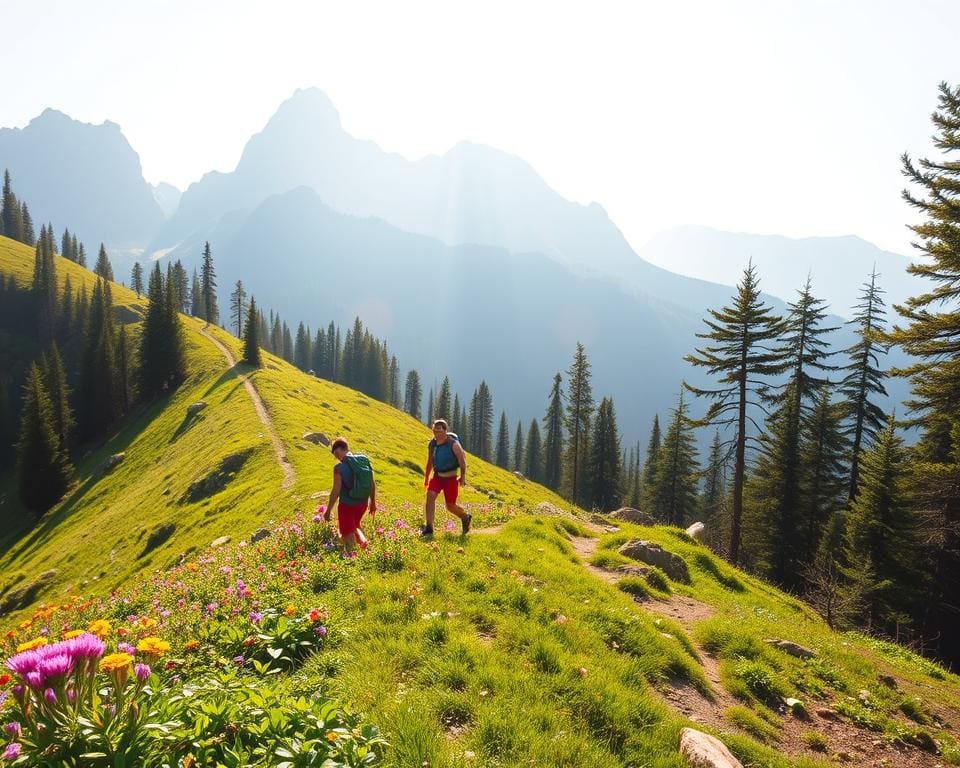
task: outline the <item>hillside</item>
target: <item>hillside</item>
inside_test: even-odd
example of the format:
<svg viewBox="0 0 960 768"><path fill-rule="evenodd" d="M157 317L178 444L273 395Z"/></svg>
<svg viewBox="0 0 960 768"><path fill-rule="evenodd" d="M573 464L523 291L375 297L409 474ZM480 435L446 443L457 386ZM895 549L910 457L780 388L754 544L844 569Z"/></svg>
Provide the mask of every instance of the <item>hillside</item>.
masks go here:
<svg viewBox="0 0 960 768"><path fill-rule="evenodd" d="M476 531L464 539L447 530L424 542L411 532L419 520L426 426L358 393L309 376L270 356L258 372L230 365L222 352L237 355L238 343L227 334L186 318L190 377L170 398L154 404L79 464L77 486L30 531L21 522L8 478L1 489L0 603L25 586L19 607L2 617L5 656L39 635L53 640L98 618L111 622L103 635L110 651L154 633L172 646L155 654L137 717L176 719L184 701L199 702L188 731L168 724L167 758L202 761L229 747L242 765L279 765L310 743L288 735L288 718L330 698L379 728L389 743L379 763L391 766L685 766L677 747L681 728L690 725L717 733L746 766L807 768L830 764L912 766L959 765L960 679L898 647L850 634L835 634L808 607L722 562L678 530L587 516L542 488L473 458L463 499L475 515ZM327 489L332 460L327 450L303 439L306 431L346 435L377 467L381 507L369 552L350 562L331 550L329 528L311 519L318 495ZM323 709L317 740L338 749L346 765L377 739L367 725ZM636 537L658 543L685 562L690 583L625 557L618 548ZM34 257L29 249L0 238L0 272L28 283ZM142 313L143 301L115 285L117 313L130 321ZM800 643L816 655L804 660L764 641L773 638ZM205 488L188 490L240 454L245 461ZM61 259L57 267L76 284L92 275ZM104 458L122 451L126 458L107 475L99 470ZM266 410L261 414L243 381L247 377ZM191 418L186 408L201 399L208 405ZM4 697L0 709L6 723L14 697Z"/></svg>

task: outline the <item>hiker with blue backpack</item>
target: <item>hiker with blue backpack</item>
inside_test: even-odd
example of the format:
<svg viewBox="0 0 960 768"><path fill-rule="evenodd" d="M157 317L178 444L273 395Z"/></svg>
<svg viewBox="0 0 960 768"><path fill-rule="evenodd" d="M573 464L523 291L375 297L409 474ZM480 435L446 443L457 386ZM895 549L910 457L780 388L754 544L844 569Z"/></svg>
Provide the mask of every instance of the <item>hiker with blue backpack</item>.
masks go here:
<svg viewBox="0 0 960 768"><path fill-rule="evenodd" d="M376 514L376 485L371 464L365 455L351 453L347 442L343 437L339 437L331 444L331 451L338 461L333 470L333 484L327 505L323 515L325 521L330 522L333 505L338 502L338 526L346 556L354 556L358 542L361 548L366 548L367 541L360 526L361 520L368 507L371 515Z"/></svg>
<svg viewBox="0 0 960 768"><path fill-rule="evenodd" d="M423 486L427 489L425 508L425 524L421 532L423 536L433 535L436 497L441 491L444 495L445 505L448 511L460 519L463 535L468 534L473 517L457 504L459 487L465 484L466 462L465 455L458 436L448 430L447 422L443 419L436 419L433 423L433 438L428 445L428 455Z"/></svg>

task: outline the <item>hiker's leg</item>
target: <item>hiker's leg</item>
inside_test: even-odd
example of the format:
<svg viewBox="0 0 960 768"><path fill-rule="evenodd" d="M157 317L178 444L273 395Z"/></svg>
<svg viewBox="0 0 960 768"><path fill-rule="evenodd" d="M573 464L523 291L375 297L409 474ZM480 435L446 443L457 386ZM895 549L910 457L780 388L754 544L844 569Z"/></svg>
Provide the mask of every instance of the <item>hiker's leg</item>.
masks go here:
<svg viewBox="0 0 960 768"><path fill-rule="evenodd" d="M432 528L434 523L435 511L435 501L437 496L437 492L432 490L428 490L426 495L425 510L425 520L427 528Z"/></svg>
<svg viewBox="0 0 960 768"><path fill-rule="evenodd" d="M354 553L356 548L356 537L355 533L349 533L343 537L343 540L345 553L349 555Z"/></svg>
<svg viewBox="0 0 960 768"><path fill-rule="evenodd" d="M445 480L443 491L444 493L445 504L447 511L454 515L462 521L466 515L465 511L457 504L459 489L459 480L456 477Z"/></svg>
<svg viewBox="0 0 960 768"><path fill-rule="evenodd" d="M361 549L366 549L368 545L368 540L361 528L358 526L355 533L358 544Z"/></svg>
<svg viewBox="0 0 960 768"><path fill-rule="evenodd" d="M454 502L447 502L445 506L446 506L447 511L454 515L461 520L467 515L464 509Z"/></svg>

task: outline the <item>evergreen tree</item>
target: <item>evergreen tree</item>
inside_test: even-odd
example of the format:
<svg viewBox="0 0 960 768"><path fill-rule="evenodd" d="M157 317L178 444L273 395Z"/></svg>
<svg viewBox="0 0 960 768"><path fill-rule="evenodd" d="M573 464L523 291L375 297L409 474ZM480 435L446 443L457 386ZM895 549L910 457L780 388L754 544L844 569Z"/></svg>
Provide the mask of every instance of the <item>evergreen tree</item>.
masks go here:
<svg viewBox="0 0 960 768"><path fill-rule="evenodd" d="M294 343L294 364L299 368L304 371L310 370L310 363L312 356L311 341L309 329L301 321L298 326L296 337Z"/></svg>
<svg viewBox="0 0 960 768"><path fill-rule="evenodd" d="M446 420L450 420L452 416L451 388L450 381L448 376L444 376L439 390L436 396L434 418L442 418Z"/></svg>
<svg viewBox="0 0 960 768"><path fill-rule="evenodd" d="M573 362L567 372L568 380L568 393L565 424L567 432L567 443L565 453L566 474L564 478L564 489L567 497L575 504L582 506L587 501L586 472L588 462L590 429L594 406L591 384L591 367L582 344L578 341Z"/></svg>
<svg viewBox="0 0 960 768"><path fill-rule="evenodd" d="M231 317L236 328L236 334L239 339L242 333L243 323L247 313L246 299L247 295L241 280L237 280L235 287L230 296ZM306 371L309 366L305 363L301 368ZM301 332L305 329L301 322L299 330ZM300 340L300 336L298 332L298 341Z"/></svg>
<svg viewBox="0 0 960 768"><path fill-rule="evenodd" d="M404 411L412 417L418 420L421 418L422 389L418 372L415 369L408 372L405 383L404 400Z"/></svg>
<svg viewBox="0 0 960 768"><path fill-rule="evenodd" d="M77 263L82 267L87 268L87 261L86 257L85 246L80 242L77 257Z"/></svg>
<svg viewBox="0 0 960 768"><path fill-rule="evenodd" d="M543 469L542 443L537 419L532 419L527 434L523 473L532 482L543 483L544 478Z"/></svg>
<svg viewBox="0 0 960 768"><path fill-rule="evenodd" d="M497 434L496 444L495 461L496 465L507 470L510 464L510 446L509 427L505 411L502 412Z"/></svg>
<svg viewBox="0 0 960 768"><path fill-rule="evenodd" d="M219 324L219 313L216 292L217 285L216 276L210 244L206 242L204 248L201 265L200 282L200 291L202 295L201 303L203 312L202 317L208 323Z"/></svg>
<svg viewBox="0 0 960 768"><path fill-rule="evenodd" d="M182 380L186 374L186 356L182 325L177 311L174 287L164 280L157 262L148 281L147 295L148 305L143 325L138 353L138 378L140 394L146 398L156 396Z"/></svg>
<svg viewBox="0 0 960 768"><path fill-rule="evenodd" d="M282 326L282 339L281 354L282 358L288 362L292 363L294 355L294 348L292 336L288 326L285 321Z"/></svg>
<svg viewBox="0 0 960 768"><path fill-rule="evenodd" d="M848 425L846 433L850 438L852 445L848 498L851 502L856 495L859 478L859 464L863 450L871 444L884 424L884 414L881 408L871 400L871 396L887 396L884 381L886 374L879 368L879 355L887 352L879 337L883 330L885 311L882 296L883 291L877 284L878 275L875 269L871 274L869 283L864 284L853 319L848 323L854 325L858 339L856 343L844 351L850 360L843 370L847 372L840 384L841 392L846 401Z"/></svg>
<svg viewBox="0 0 960 768"><path fill-rule="evenodd" d="M661 446L661 429L659 423L659 416L655 414L647 447L645 461L642 476L640 498L643 509L652 515L656 515L655 504L655 486L658 467L659 454Z"/></svg>
<svg viewBox="0 0 960 768"><path fill-rule="evenodd" d="M69 230L65 228L61 240L60 254L65 258L71 260L72 250L71 246L72 242L72 238Z"/></svg>
<svg viewBox="0 0 960 768"><path fill-rule="evenodd" d="M914 596L912 587L916 582L915 560L917 553L915 518L910 509L905 479L906 457L901 438L896 435L893 419L878 436L875 445L863 456L860 488L848 514L844 553L846 560L850 565L846 573L854 590L862 596L868 613L870 627L878 628L891 635L897 634L901 625L907 623Z"/></svg>
<svg viewBox="0 0 960 768"><path fill-rule="evenodd" d="M2 210L0 210L0 233L12 239L23 242L24 238L22 214L20 203L13 191L9 171L5 171L2 195Z"/></svg>
<svg viewBox="0 0 960 768"><path fill-rule="evenodd" d="M785 371L781 353L770 348L770 343L778 338L782 320L771 313L771 307L763 305L755 269L750 262L738 287L732 306L708 311L712 319L704 320L709 331L696 335L713 342L684 358L694 366L707 368L710 374L720 377L716 389L702 389L685 385L695 395L713 400L707 414L699 421L698 425L737 426L734 441L734 471L729 556L733 564L739 564L743 507L743 490L745 478L748 421L753 422L750 412L761 407L760 398L768 390L764 377L777 375Z"/></svg>
<svg viewBox="0 0 960 768"><path fill-rule="evenodd" d="M62 297L58 302L58 307L56 314L57 329L55 334L58 344L65 347L71 347L75 333L74 322L74 298L71 277L69 273L65 277Z"/></svg>
<svg viewBox="0 0 960 768"><path fill-rule="evenodd" d="M131 287L135 292L139 299L144 290L143 279L143 269L140 262L135 262L132 268L131 279Z"/></svg>
<svg viewBox="0 0 960 768"><path fill-rule="evenodd" d="M101 276L96 281L92 295L84 333L84 340L81 358L79 397L79 412L83 436L88 439L98 436L107 430L113 423L118 411L116 393L115 336L111 298L105 279Z"/></svg>
<svg viewBox="0 0 960 768"><path fill-rule="evenodd" d="M78 241L75 233L71 238L71 248L70 259L75 262L81 265L81 266L85 266L85 261L81 263L80 258L80 249L78 245Z"/></svg>
<svg viewBox="0 0 960 768"><path fill-rule="evenodd" d="M177 311L189 315L192 304L190 293L190 280L184 267L179 259L174 263L172 276L177 302Z"/></svg>
<svg viewBox="0 0 960 768"><path fill-rule="evenodd" d="M564 411L562 383L561 373L555 375L544 419L543 470L543 484L552 490L559 490L562 478L564 434Z"/></svg>
<svg viewBox="0 0 960 768"><path fill-rule="evenodd" d="M402 395L400 383L400 370L398 361L395 355L391 357L388 376L389 384L389 403L395 408L400 409L402 406Z"/></svg>
<svg viewBox="0 0 960 768"><path fill-rule="evenodd" d="M474 394L471 403L469 419L469 431L471 442L470 447L472 452L485 461L491 461L494 450L492 430L493 426L493 401L489 388L485 381L481 381L480 385Z"/></svg>
<svg viewBox="0 0 960 768"><path fill-rule="evenodd" d="M41 512L47 510L62 497L68 487L71 470L68 460L60 448L60 443L56 433L52 406L39 367L34 363L29 372L25 388L19 440L17 444L17 481L20 498L27 509Z"/></svg>
<svg viewBox="0 0 960 768"><path fill-rule="evenodd" d="M101 243L94 272L105 280L110 281L114 281L114 275L112 267L103 243Z"/></svg>
<svg viewBox="0 0 960 768"><path fill-rule="evenodd" d="M654 481L652 497L657 518L675 526L684 526L696 510L698 477L697 451L694 438L692 423L687 413L688 408L682 389L658 454L657 469Z"/></svg>
<svg viewBox="0 0 960 768"><path fill-rule="evenodd" d="M117 344L115 354L117 377L117 403L119 414L128 414L132 400L129 351L125 324L120 326L117 336Z"/></svg>
<svg viewBox="0 0 960 768"><path fill-rule="evenodd" d="M23 202L21 206L21 217L23 237L22 242L31 247L35 246L36 236L33 221L26 202Z"/></svg>
<svg viewBox="0 0 960 768"><path fill-rule="evenodd" d="M275 314L272 319L270 333L270 351L282 358L283 352L283 330L279 314Z"/></svg>
<svg viewBox="0 0 960 768"><path fill-rule="evenodd" d="M196 269L193 270L190 295L191 299L191 306L189 314L195 317L203 318L206 314L203 291L201 285Z"/></svg>
<svg viewBox="0 0 960 768"><path fill-rule="evenodd" d="M524 473L524 438L522 422L518 419L514 440L512 456L512 462L511 467L514 471Z"/></svg>
<svg viewBox="0 0 960 768"><path fill-rule="evenodd" d="M35 247L35 254L33 292L38 324L38 333L41 345L45 346L53 342L57 328L57 310L58 306L57 295L58 283L55 256L51 240L44 234L38 241Z"/></svg>
<svg viewBox="0 0 960 768"><path fill-rule="evenodd" d="M827 363L827 358L835 354L828 351L828 343L824 336L837 330L837 327L822 327L827 314L824 301L813 296L810 276L794 302L787 305L788 314L784 324L783 347L782 354L789 377L775 401L782 401L787 395L788 388L795 401L794 413L799 421L810 410L820 391L829 382L826 374L838 368Z"/></svg>
<svg viewBox="0 0 960 768"><path fill-rule="evenodd" d="M700 499L700 519L705 525L705 542L717 552L724 545L725 539L723 533L726 529L727 519L727 477L726 466L727 460L725 456L718 429L714 435L704 474L703 487Z"/></svg>
<svg viewBox="0 0 960 768"><path fill-rule="evenodd" d="M590 486L589 491L589 501L591 506L602 511L610 511L620 506L622 470L620 450L620 440L616 423L616 418L612 398L606 397L601 400L590 443L591 449L588 461Z"/></svg>
<svg viewBox="0 0 960 768"><path fill-rule="evenodd" d="M44 356L40 367L44 388L50 400L52 424L58 441L58 447L65 459L69 458L70 452L72 431L75 426L75 421L69 401L70 392L63 361L55 342Z"/></svg>
<svg viewBox="0 0 960 768"><path fill-rule="evenodd" d="M813 561L805 571L807 586L804 597L825 619L830 627L836 629L853 617L859 615L863 608L857 596L849 589L843 572L848 566L843 557L843 548L845 533L845 512L840 510L831 514L826 524Z"/></svg>
<svg viewBox="0 0 960 768"><path fill-rule="evenodd" d="M259 368L262 364L259 341L260 325L260 316L257 310L254 298L251 294L247 312L247 318L244 333L244 352L243 361L248 364L252 365Z"/></svg>

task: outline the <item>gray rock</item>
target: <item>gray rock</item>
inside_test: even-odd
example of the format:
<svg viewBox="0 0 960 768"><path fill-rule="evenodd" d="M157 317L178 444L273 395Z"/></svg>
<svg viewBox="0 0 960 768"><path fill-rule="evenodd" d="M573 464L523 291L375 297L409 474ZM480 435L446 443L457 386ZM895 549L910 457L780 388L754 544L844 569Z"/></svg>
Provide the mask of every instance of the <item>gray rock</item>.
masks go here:
<svg viewBox="0 0 960 768"><path fill-rule="evenodd" d="M816 711L817 716L823 719L833 721L837 721L840 719L838 713L833 710L829 708L818 708Z"/></svg>
<svg viewBox="0 0 960 768"><path fill-rule="evenodd" d="M631 540L618 549L620 554L659 568L671 579L686 584L690 584L690 577L686 563L680 556L663 549L660 545L641 540Z"/></svg>
<svg viewBox="0 0 960 768"><path fill-rule="evenodd" d="M272 535L270 530L265 528L259 528L251 535L250 540L251 543L255 543Z"/></svg>
<svg viewBox="0 0 960 768"><path fill-rule="evenodd" d="M553 516L559 516L565 514L563 510L560 509L556 506L548 502L540 502L535 508L535 512L540 515Z"/></svg>
<svg viewBox="0 0 960 768"><path fill-rule="evenodd" d="M655 525L656 521L653 516L648 513L629 507L622 507L608 514L610 517L627 522L640 525L651 526Z"/></svg>
<svg viewBox="0 0 960 768"><path fill-rule="evenodd" d="M323 432L314 432L310 431L303 434L302 439L308 442L310 442L316 445L320 445L325 447L330 445L330 440Z"/></svg>
<svg viewBox="0 0 960 768"><path fill-rule="evenodd" d="M696 541L702 540L702 536L705 529L704 523L700 522L695 522L686 529L686 534Z"/></svg>
<svg viewBox="0 0 960 768"><path fill-rule="evenodd" d="M650 568L644 566L624 564L618 566L615 570L617 573L625 576L629 576L643 578L650 572Z"/></svg>
<svg viewBox="0 0 960 768"><path fill-rule="evenodd" d="M736 759L723 743L715 737L691 728L683 728L680 735L680 752L686 759L692 768L743 768L742 763Z"/></svg>
<svg viewBox="0 0 960 768"><path fill-rule="evenodd" d="M101 471L105 474L113 470L118 465L124 461L125 457L125 453L121 452L121 453L114 454L106 458L101 465Z"/></svg>
<svg viewBox="0 0 960 768"><path fill-rule="evenodd" d="M230 540L230 536L225 535L218 538L212 541L210 545L211 548L218 548L223 546L227 544Z"/></svg>
<svg viewBox="0 0 960 768"><path fill-rule="evenodd" d="M513 475L522 481L526 480L524 474L518 471L513 471Z"/></svg>
<svg viewBox="0 0 960 768"><path fill-rule="evenodd" d="M803 659L807 659L816 657L816 652L810 649L790 641L773 638L765 641L767 643L792 656Z"/></svg>
<svg viewBox="0 0 960 768"><path fill-rule="evenodd" d="M207 407L207 403L204 401L199 401L189 405L187 408L187 412L188 416L194 416L200 411Z"/></svg>

